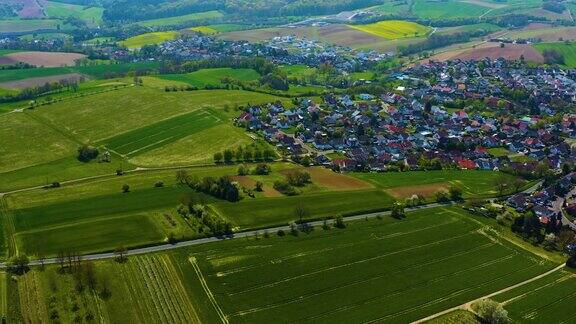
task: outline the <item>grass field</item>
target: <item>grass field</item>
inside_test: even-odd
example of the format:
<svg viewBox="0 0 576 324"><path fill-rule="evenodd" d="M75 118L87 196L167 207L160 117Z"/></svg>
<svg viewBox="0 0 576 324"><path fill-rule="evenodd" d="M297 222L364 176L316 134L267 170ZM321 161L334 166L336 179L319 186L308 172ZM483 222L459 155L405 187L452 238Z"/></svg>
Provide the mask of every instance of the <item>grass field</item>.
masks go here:
<svg viewBox="0 0 576 324"><path fill-rule="evenodd" d="M234 126L222 123L218 124L206 129L197 128L193 134L170 143L166 143L161 147L142 153L130 158L130 161L138 165L152 167L178 165L205 164L209 164L213 163L213 157L214 153L223 151L229 148L234 148L255 142L244 130Z"/></svg>
<svg viewBox="0 0 576 324"><path fill-rule="evenodd" d="M87 23L87 25L92 27L97 26L102 22L102 16L105 9L98 7L85 7L78 5L69 4L52 1L46 1L44 8L45 13L48 17L53 18L65 19L68 17L73 17L82 20Z"/></svg>
<svg viewBox="0 0 576 324"><path fill-rule="evenodd" d="M63 21L56 19L6 19L4 20L0 20L0 33L11 33L32 32L37 30L41 30L48 29L56 30L58 25L63 25Z"/></svg>
<svg viewBox="0 0 576 324"><path fill-rule="evenodd" d="M567 43L558 42L560 43L539 43L533 45L538 51L542 53L547 50L554 50L562 54L565 60L565 66L571 68L576 67L576 43L571 43L565 44Z"/></svg>
<svg viewBox="0 0 576 324"><path fill-rule="evenodd" d="M267 322L313 322L317 323L386 321L407 323L521 282L556 266L509 243L492 232L483 230L466 212L456 206L410 213L407 219L400 221L388 218L347 222L347 229L315 230L308 234L228 240L157 254L128 257L128 262L102 261L95 262L96 281L93 289L87 286L81 291L76 290L74 276L66 272L60 273L57 265L31 271L8 282L13 300L8 312L9 321L45 322L55 311L63 322L90 313L103 322L117 321L262 323ZM529 295L515 300L529 309L529 300L534 295L562 301L562 309L551 303L546 308L533 304L555 317L536 317L540 319L570 320L570 312L557 312L571 308L567 297L574 294L574 278L564 285L532 292L531 285L510 292L509 299L527 291ZM523 321L513 310L514 302L506 305L514 318ZM108 287L109 293L105 299L101 297L102 287ZM557 276L543 281L549 283L562 277Z"/></svg>
<svg viewBox="0 0 576 324"><path fill-rule="evenodd" d="M261 76L253 69L243 69L221 68L216 68L214 69L204 69L186 74L161 75L160 78L173 81L184 82L196 87L203 87L209 85L221 85L222 78L228 78L240 81L257 81Z"/></svg>
<svg viewBox="0 0 576 324"><path fill-rule="evenodd" d="M207 35L213 35L218 33L219 31L209 26L197 26L199 27L194 27L190 28L190 30L201 33Z"/></svg>
<svg viewBox="0 0 576 324"><path fill-rule="evenodd" d="M426 36L431 31L431 27L426 27L416 23L406 21L392 20L387 21L381 21L376 23L365 25L351 25L349 26L358 30L390 40L403 38L418 37Z"/></svg>
<svg viewBox="0 0 576 324"><path fill-rule="evenodd" d="M107 139L104 143L105 146L122 155L128 157L140 154L145 152L165 145L213 126L220 122L219 118L213 115L207 110L199 110L185 115L179 116L156 123Z"/></svg>
<svg viewBox="0 0 576 324"><path fill-rule="evenodd" d="M137 24L148 27L159 26L170 26L174 25L183 24L190 22L201 20L214 19L220 18L224 15L217 11L208 11L206 12L194 13L186 15L163 18L143 21L137 22Z"/></svg>
<svg viewBox="0 0 576 324"><path fill-rule="evenodd" d="M163 43L163 42L175 39L179 36L179 32L173 31L165 31L163 32L152 32L139 35L135 36L119 42L119 44L125 46L130 49L136 49L146 45L151 45Z"/></svg>
<svg viewBox="0 0 576 324"><path fill-rule="evenodd" d="M297 196L262 199L246 199L237 203L221 202L214 203L213 207L222 215L231 221L241 229L287 224L298 219L295 215L295 206L302 205L309 211L309 218L332 217L339 213L343 215L384 210L390 207L393 201L392 197L379 190L357 190L349 192L324 192Z"/></svg>
<svg viewBox="0 0 576 324"><path fill-rule="evenodd" d="M510 317L516 322L529 323L568 323L573 322L576 318L576 310L572 307L576 301L576 278L573 273L559 271L529 284L497 296L494 299L505 304L505 309L509 311Z"/></svg>
<svg viewBox="0 0 576 324"><path fill-rule="evenodd" d="M159 66L159 63L155 62L137 62L139 63L117 64L104 64L91 66L75 67L65 67L39 68L20 70L0 70L0 83L27 79L31 78L53 76L74 73L78 73L86 75L90 77L98 78L102 78L110 74L123 73L131 71L143 70L155 68Z"/></svg>
<svg viewBox="0 0 576 324"><path fill-rule="evenodd" d="M185 271L188 281L202 280L206 282L205 289L213 295L212 303L230 323L256 323L274 321L325 323L342 322L390 322L407 323L530 278L553 267L552 263L546 262L504 241L498 241L479 230L479 226L468 218L465 212L456 207L410 213L408 219L398 222L391 219L352 222L346 230L316 231L311 234L292 237L251 240L239 239L177 252L181 265L188 261L197 271Z"/></svg>
<svg viewBox="0 0 576 324"><path fill-rule="evenodd" d="M478 17L484 14L490 10L490 8L471 3L456 1L457 0L440 1L418 0L414 0L412 11L413 14L420 18L427 19L438 19L461 18L465 18Z"/></svg>
<svg viewBox="0 0 576 324"><path fill-rule="evenodd" d="M412 187L415 193L423 189L418 186L435 184L447 187L451 185L455 185L463 189L464 197L492 197L498 195L493 183L498 177L513 178L513 176L507 174L487 171L477 171L473 170L469 171L459 170L442 170L438 171L424 171L408 172L404 173L400 172L378 173L353 173L352 176L365 180L385 190L400 190L409 192Z"/></svg>

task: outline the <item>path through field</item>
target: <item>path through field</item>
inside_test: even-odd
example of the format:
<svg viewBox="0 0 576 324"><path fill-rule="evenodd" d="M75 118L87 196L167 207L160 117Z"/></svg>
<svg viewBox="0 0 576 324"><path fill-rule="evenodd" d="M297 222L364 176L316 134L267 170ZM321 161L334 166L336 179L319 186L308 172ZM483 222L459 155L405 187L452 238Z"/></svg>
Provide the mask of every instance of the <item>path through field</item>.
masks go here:
<svg viewBox="0 0 576 324"><path fill-rule="evenodd" d="M564 268L567 265L563 264L549 271L539 275L527 280L492 293L468 302L464 304L450 308L441 312L437 313L416 321L412 324L424 323L441 316L452 312L458 310L469 310L472 304L478 301L485 299L490 298L517 288L543 278Z"/></svg>

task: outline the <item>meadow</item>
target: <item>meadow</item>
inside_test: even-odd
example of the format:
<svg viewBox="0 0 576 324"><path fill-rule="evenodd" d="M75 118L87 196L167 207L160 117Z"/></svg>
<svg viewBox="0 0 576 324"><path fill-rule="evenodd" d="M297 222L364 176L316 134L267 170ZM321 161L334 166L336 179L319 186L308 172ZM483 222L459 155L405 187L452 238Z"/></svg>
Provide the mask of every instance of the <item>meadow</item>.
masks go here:
<svg viewBox="0 0 576 324"><path fill-rule="evenodd" d="M179 36L179 32L175 31L163 31L161 32L153 32L141 34L127 39L119 42L119 44L128 48L129 49L137 49L142 47L146 45L150 45L159 44L176 38Z"/></svg>
<svg viewBox="0 0 576 324"><path fill-rule="evenodd" d="M5 19L0 21L0 33L16 33L31 32L39 30L56 30L58 25L63 25L63 21L56 19Z"/></svg>
<svg viewBox="0 0 576 324"><path fill-rule="evenodd" d="M181 74L161 75L157 78L173 81L183 82L196 87L203 87L211 85L214 86L222 85L222 79L227 78L246 82L259 80L260 76L255 70L251 69L213 68L215 69L204 69L186 74Z"/></svg>
<svg viewBox="0 0 576 324"><path fill-rule="evenodd" d="M136 24L141 25L146 27L163 26L169 26L183 24L195 21L202 20L222 18L223 14L217 11L208 11L206 12L193 13L191 14L164 18L149 20L137 22Z"/></svg>
<svg viewBox="0 0 576 324"><path fill-rule="evenodd" d="M565 61L564 65L567 67L572 68L576 67L576 43L568 43L558 42L556 43L538 43L533 45L533 47L542 53L547 50L554 50L562 54Z"/></svg>
<svg viewBox="0 0 576 324"><path fill-rule="evenodd" d="M388 20L366 25L349 25L353 28L382 38L391 40L395 39L415 37L422 37L431 32L431 28L415 23L406 21L394 20Z"/></svg>

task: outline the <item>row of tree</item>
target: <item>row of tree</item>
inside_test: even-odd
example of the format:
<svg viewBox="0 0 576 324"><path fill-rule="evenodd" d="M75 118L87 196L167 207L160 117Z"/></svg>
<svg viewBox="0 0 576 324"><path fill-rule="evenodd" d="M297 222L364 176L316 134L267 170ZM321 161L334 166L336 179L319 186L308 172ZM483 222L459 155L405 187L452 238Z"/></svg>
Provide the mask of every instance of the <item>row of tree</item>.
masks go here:
<svg viewBox="0 0 576 324"><path fill-rule="evenodd" d="M264 161L272 161L276 158L276 154L273 149L269 148L261 148L255 145L249 145L244 147L240 146L235 150L227 149L222 152L218 152L214 154L213 158L215 163L226 163L241 162Z"/></svg>

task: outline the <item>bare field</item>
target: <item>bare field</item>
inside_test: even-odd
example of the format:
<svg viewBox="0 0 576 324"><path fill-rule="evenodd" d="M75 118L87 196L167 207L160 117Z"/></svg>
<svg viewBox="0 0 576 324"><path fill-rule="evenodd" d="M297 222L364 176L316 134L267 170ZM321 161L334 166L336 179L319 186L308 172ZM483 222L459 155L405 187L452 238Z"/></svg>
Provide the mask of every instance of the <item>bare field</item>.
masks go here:
<svg viewBox="0 0 576 324"><path fill-rule="evenodd" d="M233 175L232 180L237 182L242 186L247 189L251 189L255 188L256 182L256 181L248 176L234 176ZM265 197L282 197L283 195L275 189L265 184L263 187L263 193Z"/></svg>
<svg viewBox="0 0 576 324"><path fill-rule="evenodd" d="M551 25L538 23L534 23L529 25L522 29L513 31L506 35L506 38L511 39L540 39L544 42L553 42L561 40L576 40L576 27L571 26L559 27L552 27Z"/></svg>
<svg viewBox="0 0 576 324"><path fill-rule="evenodd" d="M45 14L42 6L41 6L39 1L35 0L4 0L5 2L18 5L22 8L18 13L19 18L44 18Z"/></svg>
<svg viewBox="0 0 576 324"><path fill-rule="evenodd" d="M442 189L448 189L451 183L445 182L443 183L437 183L421 185L407 186L384 190L389 194L395 198L400 199L409 198L414 195L421 195L425 197L431 197L438 191Z"/></svg>
<svg viewBox="0 0 576 324"><path fill-rule="evenodd" d="M292 35L301 38L305 38L338 45L356 48L367 48L385 51L394 51L398 46L421 41L421 39L407 39L387 40L377 36L340 24L334 24L329 26L319 27L304 27L290 28L286 27L280 28L270 28L223 33L218 37L228 40L244 40L255 43L261 42L275 37Z"/></svg>
<svg viewBox="0 0 576 324"><path fill-rule="evenodd" d="M50 67L73 66L75 65L75 61L83 58L86 56L83 54L73 53L51 52L37 52L31 51L29 52L20 52L8 54L0 58L0 60L9 60L13 63L21 62L37 66ZM11 64L9 63L5 63L0 61L0 64Z"/></svg>
<svg viewBox="0 0 576 324"><path fill-rule="evenodd" d="M543 63L543 56L530 45L520 44L506 44L504 48L501 48L499 43L486 43L474 48L450 51L438 54L430 58L432 60L442 61L459 59L464 60L480 60L486 58L494 59L503 58L511 60L519 59L523 55L525 60L538 63Z"/></svg>
<svg viewBox="0 0 576 324"><path fill-rule="evenodd" d="M312 182L333 191L345 191L354 190L369 189L374 187L370 184L358 179L323 168L310 168L306 170L311 174Z"/></svg>
<svg viewBox="0 0 576 324"><path fill-rule="evenodd" d="M41 86L47 83L58 82L62 80L68 80L76 82L86 78L84 75L77 73L66 74L53 76L44 77L30 78L22 80L6 82L0 83L0 88L11 89L23 89L37 86Z"/></svg>

